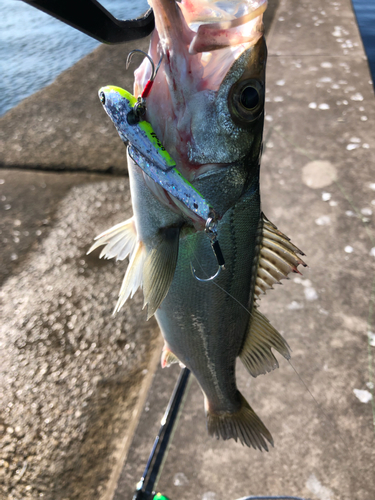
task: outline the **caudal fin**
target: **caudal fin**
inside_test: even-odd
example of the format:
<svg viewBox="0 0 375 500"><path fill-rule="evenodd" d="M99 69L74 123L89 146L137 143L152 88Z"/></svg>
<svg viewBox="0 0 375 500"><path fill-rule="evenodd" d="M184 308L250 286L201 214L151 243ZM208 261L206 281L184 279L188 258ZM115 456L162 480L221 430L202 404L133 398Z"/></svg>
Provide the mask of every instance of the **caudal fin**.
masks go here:
<svg viewBox="0 0 375 500"><path fill-rule="evenodd" d="M240 393L241 401L241 409L234 413L226 413L216 414L206 409L208 431L211 436L224 440L233 439L237 442L238 439L242 444L256 449L268 451L268 445L266 439L273 447L273 439L270 433L243 396Z"/></svg>

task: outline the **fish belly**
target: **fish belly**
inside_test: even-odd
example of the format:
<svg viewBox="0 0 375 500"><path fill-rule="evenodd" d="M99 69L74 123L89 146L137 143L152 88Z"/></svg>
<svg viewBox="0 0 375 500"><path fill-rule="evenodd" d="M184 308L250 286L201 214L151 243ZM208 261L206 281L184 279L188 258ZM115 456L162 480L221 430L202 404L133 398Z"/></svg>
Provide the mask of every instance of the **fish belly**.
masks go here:
<svg viewBox="0 0 375 500"><path fill-rule="evenodd" d="M260 217L260 204L258 178L256 178L248 190L233 207L228 210L219 224L218 238L225 260L225 268L214 281L200 282L193 275L191 268L193 266L198 277L206 278L216 273L217 265L208 237L203 231L180 237L179 253L175 274L169 291L161 306L155 314L168 348L176 355L179 360L191 370L197 379L207 399L206 404L212 413L232 413L238 411L242 403L241 398L236 386L235 373L235 361L241 350L249 319L248 309L250 300L254 257L256 242L256 235Z"/></svg>

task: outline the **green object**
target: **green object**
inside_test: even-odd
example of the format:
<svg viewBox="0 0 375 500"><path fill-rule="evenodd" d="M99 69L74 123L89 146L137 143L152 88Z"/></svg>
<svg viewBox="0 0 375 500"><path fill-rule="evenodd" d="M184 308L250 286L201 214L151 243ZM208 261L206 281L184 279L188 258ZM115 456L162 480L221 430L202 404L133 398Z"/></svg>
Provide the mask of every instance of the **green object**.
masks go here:
<svg viewBox="0 0 375 500"><path fill-rule="evenodd" d="M158 493L154 496L153 500L169 500L168 497L165 496L160 493Z"/></svg>
<svg viewBox="0 0 375 500"><path fill-rule="evenodd" d="M138 126L152 145L153 145L158 154L163 158L167 167L175 167L176 163L165 149L160 141L157 137L155 132L149 122L143 120L138 123ZM134 95L122 88L115 86L107 86L104 90L117 92L122 97L128 101L130 107L133 109L138 100ZM182 175L178 172L180 176Z"/></svg>

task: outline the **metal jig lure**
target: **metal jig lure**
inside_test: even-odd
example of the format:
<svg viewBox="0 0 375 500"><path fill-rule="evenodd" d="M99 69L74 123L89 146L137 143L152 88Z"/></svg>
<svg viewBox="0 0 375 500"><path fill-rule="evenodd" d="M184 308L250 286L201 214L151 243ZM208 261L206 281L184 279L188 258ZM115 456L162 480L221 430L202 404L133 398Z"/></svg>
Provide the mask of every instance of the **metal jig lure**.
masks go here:
<svg viewBox="0 0 375 500"><path fill-rule="evenodd" d="M150 123L143 119L145 111L145 100L150 91L161 61L155 71L152 61L152 75L141 96L137 98L125 90L118 87L108 86L100 89L99 96L105 110L114 124L122 140L128 147L128 153L134 161L155 183L159 185L169 194L184 204L188 209L205 222L205 232L209 236L212 249L217 260L219 268L215 275L207 279L198 278L193 267L191 266L194 277L201 282L211 281L216 278L224 267L224 260L217 237L217 222L219 218L213 208L189 181L178 170L175 162L166 150L156 135Z"/></svg>

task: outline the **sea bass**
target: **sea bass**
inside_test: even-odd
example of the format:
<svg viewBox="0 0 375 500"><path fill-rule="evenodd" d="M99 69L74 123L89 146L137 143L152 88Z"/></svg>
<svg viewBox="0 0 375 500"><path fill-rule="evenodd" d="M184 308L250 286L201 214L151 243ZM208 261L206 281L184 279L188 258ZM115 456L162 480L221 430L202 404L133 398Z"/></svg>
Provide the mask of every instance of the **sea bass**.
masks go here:
<svg viewBox="0 0 375 500"><path fill-rule="evenodd" d="M115 87L103 87L100 92L101 102L128 147L128 167L134 216L98 236L91 250L104 244L101 255L107 258L130 259L115 311L141 286L148 317L155 315L165 341L162 359L163 367L177 361L188 367L196 377L204 394L208 433L224 440L232 438L248 446L268 450L268 443L273 444L272 436L237 388L235 374L236 357L240 358L252 376L266 373L279 366L272 348L289 360L290 354L288 344L258 309L256 300L263 293L304 263L299 256L304 254L260 212L259 173L264 117L266 53L262 24L262 14L267 6L265 0L231 1L217 3L188 0L149 0L155 15L156 28L151 38L149 56L156 62L163 58L156 78L146 58L135 74L134 95L141 94L154 76L153 86L147 97L143 122L151 124L160 149L168 152L173 161L169 166L161 161L159 167L152 163L151 146L143 146L134 135L141 133L128 118L129 102L125 93ZM211 208L215 219L215 236L225 259L225 268L219 273L206 228ZM186 197L173 195L173 186L163 184L163 179L174 167L186 187ZM202 209L193 209L199 204L191 201L196 196L202 203Z"/></svg>

